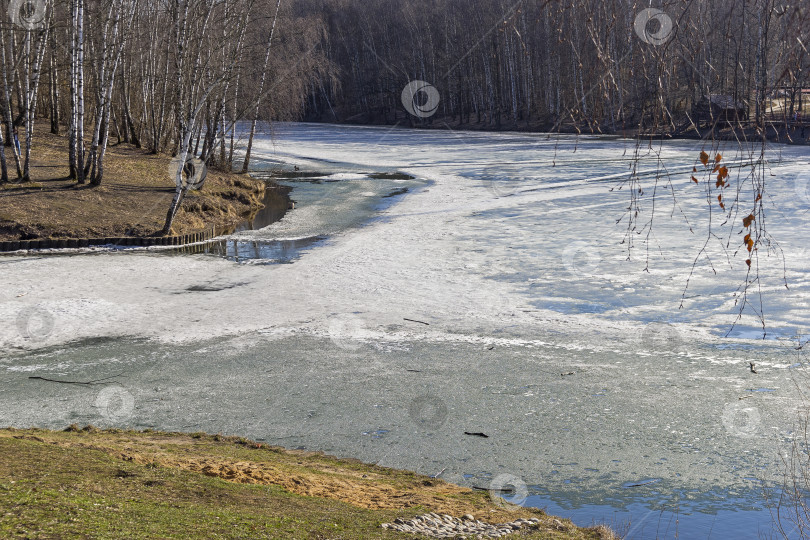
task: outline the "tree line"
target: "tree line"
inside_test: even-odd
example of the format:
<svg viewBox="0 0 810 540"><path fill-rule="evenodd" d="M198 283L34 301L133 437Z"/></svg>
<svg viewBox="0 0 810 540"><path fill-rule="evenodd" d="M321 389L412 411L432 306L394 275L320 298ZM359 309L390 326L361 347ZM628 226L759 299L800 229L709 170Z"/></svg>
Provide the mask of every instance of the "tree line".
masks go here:
<svg viewBox="0 0 810 540"><path fill-rule="evenodd" d="M308 113L312 119L389 124L400 123L425 124L437 119L487 128L535 128L553 131L562 127L601 132L628 130L684 131L692 123L695 107L706 96L720 95L747 108L752 121L762 123L773 106L770 98L779 88L789 109L781 112L790 117L796 112L802 88L809 88L810 4L780 0L653 0L397 0L308 0L305 11L322 15L330 39L325 50L327 59L339 68L341 86L334 89L326 87L309 96ZM411 80L427 81L439 91L440 101L436 115L425 119L406 114L400 102L402 88Z"/></svg>
<svg viewBox="0 0 810 540"><path fill-rule="evenodd" d="M593 132L684 132L694 128L696 105L710 95L745 107L746 117L762 127L779 91L785 117L795 115L809 86L810 5L782 0L662 0L654 2L623 0L0 0L0 86L0 180L30 179L31 156L36 147L34 127L41 122L68 139L69 176L80 184L100 185L104 178L104 158L111 139L175 156L177 193L167 214L166 231L188 188L189 160L197 160L198 166L232 168L237 159L247 171L258 120L306 120L421 125L442 121L494 129L586 130ZM437 102L428 114L409 114L403 91L415 80L429 84ZM246 154L239 154L238 121L246 121ZM426 99L421 85L411 98Z"/></svg>

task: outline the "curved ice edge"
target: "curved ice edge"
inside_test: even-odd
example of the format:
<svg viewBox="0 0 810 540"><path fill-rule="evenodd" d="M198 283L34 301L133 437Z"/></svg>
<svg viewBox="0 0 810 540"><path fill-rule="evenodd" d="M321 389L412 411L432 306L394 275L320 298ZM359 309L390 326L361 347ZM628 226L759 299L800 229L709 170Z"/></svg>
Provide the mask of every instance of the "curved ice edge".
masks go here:
<svg viewBox="0 0 810 540"><path fill-rule="evenodd" d="M400 203L408 196L415 195L436 184L436 180L425 176L411 170L403 168L399 168L393 172L405 174L413 177L411 181L415 181L421 183L403 192L392 195L379 196L382 207L373 212L361 223L356 227L365 227L382 220L387 220L391 218L388 213L392 208ZM278 221L257 230L244 230L210 240L212 241L225 240L240 242L258 242L262 243L285 242L312 240L313 244L333 238L336 234L322 234L286 237L272 238L254 238L254 234L260 231L269 231ZM367 176L380 173L388 173L393 171L380 169L363 174ZM345 173L335 173L329 176L339 175ZM280 180L284 182L296 183L288 180ZM295 187L293 186L290 196L294 193ZM256 259L260 260L270 260L268 259Z"/></svg>
<svg viewBox="0 0 810 540"><path fill-rule="evenodd" d="M213 240L244 242L272 243L275 242L288 242L309 240L318 241L327 239L330 237L326 235L308 235L292 237L266 238L255 238L247 233L262 231L273 225L254 231L241 231L227 236L219 237Z"/></svg>

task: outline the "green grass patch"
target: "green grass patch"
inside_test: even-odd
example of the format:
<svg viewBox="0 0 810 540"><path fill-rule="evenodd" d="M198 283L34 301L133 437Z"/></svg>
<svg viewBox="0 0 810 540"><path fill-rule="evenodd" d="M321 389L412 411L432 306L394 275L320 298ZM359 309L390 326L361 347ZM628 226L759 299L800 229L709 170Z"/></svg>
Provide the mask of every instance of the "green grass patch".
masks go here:
<svg viewBox="0 0 810 540"><path fill-rule="evenodd" d="M447 487L446 504L465 506L480 516L502 517L504 509L493 505L485 494L465 490L411 472L394 470L335 458L316 453L290 452L240 439L196 433L192 435L74 429L63 433L40 430L0 430L0 538L87 538L110 539L181 538L185 539L236 538L325 539L410 538L414 536L381 529L380 524L435 510L420 503L406 507L372 508L335 498L300 495L276 484L242 483L170 465L174 462L201 460L244 467L265 467L311 484L323 480L355 481L361 491L381 486L413 492L426 482ZM530 515L547 520L545 530L523 531L509 538L610 538L604 530L576 528L567 521L564 527L538 510L517 509L507 514L510 519ZM441 494L435 500L442 504Z"/></svg>

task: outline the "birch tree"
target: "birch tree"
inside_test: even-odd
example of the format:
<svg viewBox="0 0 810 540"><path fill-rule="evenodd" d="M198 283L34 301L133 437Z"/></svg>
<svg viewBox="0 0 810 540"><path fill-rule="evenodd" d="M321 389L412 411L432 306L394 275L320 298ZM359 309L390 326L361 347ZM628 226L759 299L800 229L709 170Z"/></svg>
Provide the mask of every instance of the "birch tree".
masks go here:
<svg viewBox="0 0 810 540"><path fill-rule="evenodd" d="M275 30L278 14L281 4L281 0L277 1L275 15L272 24L267 43L258 91L258 96L256 100L256 104L253 116L251 120L251 124L247 146L241 172L245 173L248 171L253 142L259 115L261 102L263 95L267 77L267 73L270 57L273 37Z"/></svg>
<svg viewBox="0 0 810 540"><path fill-rule="evenodd" d="M23 175L23 181L30 181L30 163L32 142L34 137L34 130L39 84L41 77L41 70L48 40L50 25L45 24L41 29L35 30L26 29L23 45L24 55L23 64L25 68L23 75L24 79L25 91L23 103L25 134L25 141Z"/></svg>
<svg viewBox="0 0 810 540"><path fill-rule="evenodd" d="M39 1L27 6L13 1L5 12L9 17L11 25L0 24L0 37L2 41L3 81L3 93L7 132L14 154L18 177L23 181L30 181L30 162L39 87L44 57L47 47L50 28L50 12L47 4ZM15 93L19 113L17 118L12 118L12 97ZM22 141L12 134L17 126L24 128L24 137ZM22 144L22 157L17 147L18 142ZM16 92L10 89L10 85L16 86Z"/></svg>
<svg viewBox="0 0 810 540"><path fill-rule="evenodd" d="M175 94L174 105L176 113L176 166L174 171L175 193L168 211L162 233L166 234L170 232L176 214L188 191L196 186L187 177L190 157L195 158L191 151L191 141L196 129L202 129L201 112L208 103L213 91L227 81L233 73L231 66L238 61L237 55L240 49L241 34L247 23L246 17L232 21L235 39L219 44L197 40L198 36L207 35L216 12L225 8L223 4L205 0L176 0L172 8L174 31L174 74ZM228 62L224 71L218 71L215 60L216 52L224 49ZM205 166L203 161L193 165L198 168ZM208 147L213 150L216 140Z"/></svg>
<svg viewBox="0 0 810 540"><path fill-rule="evenodd" d="M13 140L12 130L14 124L11 98L13 93L10 84L10 75L14 73L9 62L10 58L13 58L13 54L6 50L12 45L11 39L7 39L7 32L11 32L11 28L7 31L4 24L0 24L0 56L2 60L2 66L3 106L6 131L6 140L5 144L10 147L16 170L17 178L20 179L23 177L23 171L18 150Z"/></svg>
<svg viewBox="0 0 810 540"><path fill-rule="evenodd" d="M79 184L85 184L85 147L84 130L85 126L84 93L84 50L85 46L84 23L85 16L84 12L85 0L71 0L71 13L72 29L70 53L71 75L70 79L71 107L71 121L69 131L69 147L70 177L76 179Z"/></svg>
<svg viewBox="0 0 810 540"><path fill-rule="evenodd" d="M5 149L5 142L3 134L0 128L0 183L4 183L9 181L7 167Z"/></svg>
<svg viewBox="0 0 810 540"><path fill-rule="evenodd" d="M116 75L124 47L127 42L128 31L131 26L138 7L138 0L112 0L106 18L102 19L104 25L100 30L100 37L96 47L98 52L97 65L95 121L87 166L89 170L92 185L101 185L104 171L104 158L107 148L113 93ZM121 31L122 19L124 27Z"/></svg>

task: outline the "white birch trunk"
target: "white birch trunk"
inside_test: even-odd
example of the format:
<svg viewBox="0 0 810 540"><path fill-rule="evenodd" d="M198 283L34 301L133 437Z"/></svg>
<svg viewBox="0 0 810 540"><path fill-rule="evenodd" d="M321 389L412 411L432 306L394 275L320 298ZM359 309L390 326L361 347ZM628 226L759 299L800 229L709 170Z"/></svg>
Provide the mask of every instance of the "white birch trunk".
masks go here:
<svg viewBox="0 0 810 540"><path fill-rule="evenodd" d="M0 49L2 50L3 74L3 91L4 107L6 115L5 120L9 135L11 133L13 122L11 104L11 95L8 75L6 49L6 36L4 30L4 25L0 23ZM11 144L11 151L14 158L16 169L18 179L23 177L23 171L21 166L20 157L12 137Z"/></svg>
<svg viewBox="0 0 810 540"><path fill-rule="evenodd" d="M50 26L46 25L41 33L33 61L31 74L26 73L26 101L25 120L26 126L25 155L23 177L24 181L30 181L30 165L31 147L34 134L34 123L39 84L41 77L41 67L43 62L49 34Z"/></svg>
<svg viewBox="0 0 810 540"><path fill-rule="evenodd" d="M75 22L76 28L75 73L76 81L76 117L75 124L76 154L76 170L78 183L83 184L85 181L85 149L84 132L85 110L84 87L84 0L75 0L77 5L76 18Z"/></svg>
<svg viewBox="0 0 810 540"><path fill-rule="evenodd" d="M267 71L270 55L272 42L281 1L282 0L278 0L277 5L276 14L274 18L266 48L261 80L257 97L254 114L252 118L248 142L242 169L242 173L247 173L250 159L255 132L259 114L262 95L264 92L264 88L266 81Z"/></svg>

